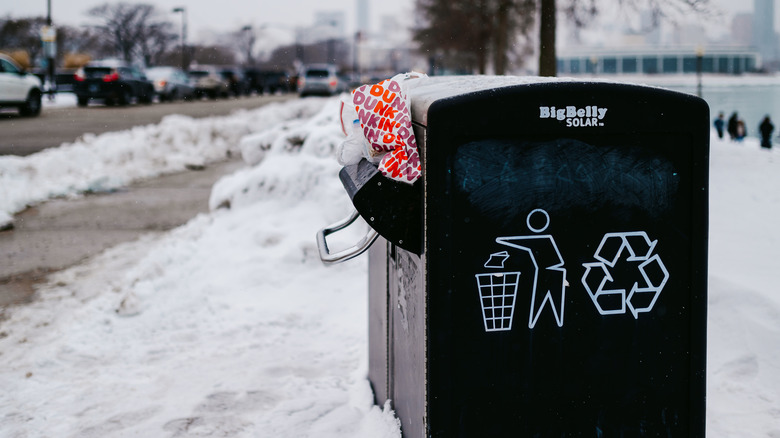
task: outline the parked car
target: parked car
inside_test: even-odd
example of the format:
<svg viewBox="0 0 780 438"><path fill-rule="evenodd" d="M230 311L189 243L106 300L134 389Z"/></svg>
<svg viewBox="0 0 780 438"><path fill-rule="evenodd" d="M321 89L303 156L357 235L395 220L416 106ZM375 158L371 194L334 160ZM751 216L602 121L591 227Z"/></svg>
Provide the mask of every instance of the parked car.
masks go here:
<svg viewBox="0 0 780 438"><path fill-rule="evenodd" d="M247 95L251 92L248 81L242 70L237 68L221 68L220 74L224 80L228 82L230 93L235 96L240 96Z"/></svg>
<svg viewBox="0 0 780 438"><path fill-rule="evenodd" d="M10 57L0 53L0 107L17 107L21 116L36 116L40 114L41 108L42 85L40 79L34 75L26 72Z"/></svg>
<svg viewBox="0 0 780 438"><path fill-rule="evenodd" d="M327 64L319 64L315 65L310 65L303 68L299 76L298 83L298 90L301 97L312 95L323 95L330 96L342 92L346 90L346 85L341 79L338 74L338 69L335 65Z"/></svg>
<svg viewBox="0 0 780 438"><path fill-rule="evenodd" d="M220 75L218 68L202 66L191 69L188 73L195 89L195 93L197 97L207 97L214 99L221 97L228 97L230 90L228 82Z"/></svg>
<svg viewBox="0 0 780 438"><path fill-rule="evenodd" d="M96 62L88 64L77 71L74 76L73 92L77 95L77 106L86 106L91 99L101 99L109 106L117 103L121 105L128 105L135 99L142 103L151 103L154 95L154 87L144 74L136 67L114 62Z"/></svg>
<svg viewBox="0 0 780 438"><path fill-rule="evenodd" d="M291 79L287 72L281 71L249 69L245 71L245 75L248 79L250 89L260 94L273 94L279 92L285 93L292 91Z"/></svg>
<svg viewBox="0 0 780 438"><path fill-rule="evenodd" d="M193 98L195 93L195 89L186 73L179 68L175 67L159 66L161 67L151 67L146 70L146 75L152 82L156 93L161 101L174 101L180 99L188 100Z"/></svg>
<svg viewBox="0 0 780 438"><path fill-rule="evenodd" d="M74 79L75 69L57 69L55 77L57 92L72 92L73 90Z"/></svg>

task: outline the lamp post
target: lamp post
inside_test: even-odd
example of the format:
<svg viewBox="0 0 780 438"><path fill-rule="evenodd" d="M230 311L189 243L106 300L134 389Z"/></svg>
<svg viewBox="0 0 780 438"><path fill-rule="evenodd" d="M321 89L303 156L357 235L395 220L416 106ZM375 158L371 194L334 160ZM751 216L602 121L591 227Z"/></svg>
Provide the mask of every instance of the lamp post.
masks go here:
<svg viewBox="0 0 780 438"><path fill-rule="evenodd" d="M702 98L702 78L703 62L704 50L702 46L697 46L696 51L696 60L697 82L697 96Z"/></svg>
<svg viewBox="0 0 780 438"><path fill-rule="evenodd" d="M594 55L590 57L590 64L592 69L592 73L594 77L597 76L598 72L598 59L599 58Z"/></svg>
<svg viewBox="0 0 780 438"><path fill-rule="evenodd" d="M353 74L358 81L362 81L362 74L360 70L360 64L359 55L360 45L362 38L363 34L361 30L358 30L355 34L354 40L354 44L353 65Z"/></svg>
<svg viewBox="0 0 780 438"><path fill-rule="evenodd" d="M173 13L182 13L181 43L181 66L182 70L187 71L188 69L188 63L186 57L186 42L187 22L186 7L177 7L173 9Z"/></svg>
<svg viewBox="0 0 780 438"><path fill-rule="evenodd" d="M327 23L330 28L329 32L330 34L327 43L327 63L336 64L335 42L336 44L335 36L337 32L337 22L332 20Z"/></svg>
<svg viewBox="0 0 780 438"><path fill-rule="evenodd" d="M44 48L44 55L47 59L47 74L49 86L49 89L47 90L49 99L53 100L57 89L55 72L56 52L56 31L52 24L51 0L47 0L47 10L46 25L42 37Z"/></svg>
<svg viewBox="0 0 780 438"><path fill-rule="evenodd" d="M246 25L241 28L242 33L246 39L244 40L246 45L246 67L254 66L254 61L252 53L255 40L255 36L252 30L252 25Z"/></svg>

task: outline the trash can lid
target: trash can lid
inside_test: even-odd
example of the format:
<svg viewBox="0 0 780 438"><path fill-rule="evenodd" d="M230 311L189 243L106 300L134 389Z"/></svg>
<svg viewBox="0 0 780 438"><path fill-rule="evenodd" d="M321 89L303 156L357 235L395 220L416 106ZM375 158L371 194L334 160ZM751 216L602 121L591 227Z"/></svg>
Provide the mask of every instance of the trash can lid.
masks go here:
<svg viewBox="0 0 780 438"><path fill-rule="evenodd" d="M647 86L634 83L597 79L583 79L531 76L436 76L432 77L426 77L413 81L409 81L408 88L408 94L411 101L411 114L414 122L427 126L428 122L427 116L429 107L436 101L473 93L522 85L567 83L568 84L575 83L586 85L590 83Z"/></svg>

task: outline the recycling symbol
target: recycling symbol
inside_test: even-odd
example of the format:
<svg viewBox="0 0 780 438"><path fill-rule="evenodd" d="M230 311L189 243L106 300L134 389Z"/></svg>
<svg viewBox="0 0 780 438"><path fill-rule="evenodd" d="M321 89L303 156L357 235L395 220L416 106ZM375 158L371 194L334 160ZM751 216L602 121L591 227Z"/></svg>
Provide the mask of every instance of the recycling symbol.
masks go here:
<svg viewBox="0 0 780 438"><path fill-rule="evenodd" d="M637 320L639 313L651 312L669 277L669 273L658 255L653 253L658 240L651 241L645 232L622 232L605 234L594 255L596 262L584 263L585 271L582 278L582 282L597 309L601 315L625 314L627 308Z"/></svg>

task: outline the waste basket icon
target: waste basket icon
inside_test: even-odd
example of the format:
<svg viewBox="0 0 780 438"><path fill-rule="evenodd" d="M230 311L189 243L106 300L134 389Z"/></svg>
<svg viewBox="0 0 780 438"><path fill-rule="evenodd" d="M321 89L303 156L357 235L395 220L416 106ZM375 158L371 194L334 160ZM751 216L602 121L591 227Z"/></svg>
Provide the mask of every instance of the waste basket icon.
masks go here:
<svg viewBox="0 0 780 438"><path fill-rule="evenodd" d="M520 272L508 272L506 273L485 273L476 275L485 329L485 331L496 331L511 330L519 281Z"/></svg>

